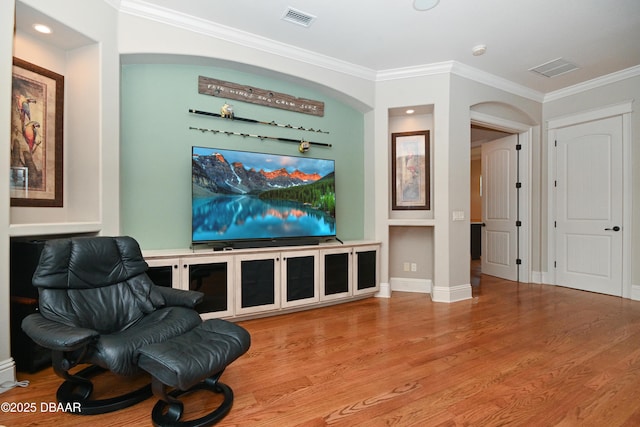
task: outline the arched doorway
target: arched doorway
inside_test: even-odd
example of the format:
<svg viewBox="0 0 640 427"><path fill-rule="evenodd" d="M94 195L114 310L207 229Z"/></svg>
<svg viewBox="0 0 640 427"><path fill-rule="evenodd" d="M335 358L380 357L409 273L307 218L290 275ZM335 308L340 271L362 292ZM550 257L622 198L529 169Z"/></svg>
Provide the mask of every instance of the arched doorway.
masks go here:
<svg viewBox="0 0 640 427"><path fill-rule="evenodd" d="M531 189L531 144L534 125L529 117L521 111L511 106L500 103L482 103L471 107L472 162L480 156L480 189L472 183L470 203L474 203L474 197L479 197L482 208L480 216L472 213L471 235L481 240L480 267L481 272L512 280L530 283L531 273L530 247ZM472 254L472 263L478 269L478 262ZM484 147L487 155L475 154L474 150L482 153ZM489 206L498 207L497 209L487 208ZM472 165L472 180L474 175Z"/></svg>

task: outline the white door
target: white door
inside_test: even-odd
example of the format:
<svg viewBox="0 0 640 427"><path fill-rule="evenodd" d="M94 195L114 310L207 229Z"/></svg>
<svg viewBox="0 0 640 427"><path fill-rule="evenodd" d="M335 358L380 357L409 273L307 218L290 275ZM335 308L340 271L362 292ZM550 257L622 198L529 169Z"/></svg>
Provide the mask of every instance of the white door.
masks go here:
<svg viewBox="0 0 640 427"><path fill-rule="evenodd" d="M517 231L516 227L517 213L517 155L516 151L517 135L511 135L503 138L482 144L481 168L482 172L482 206L483 224L481 265L482 273L510 280L517 280L518 273L516 261L517 247Z"/></svg>
<svg viewBox="0 0 640 427"><path fill-rule="evenodd" d="M556 259L555 264L556 284L583 290L622 296L622 222L623 214L622 197L623 191L622 118L618 116L563 128L556 130L556 217L555 221L556 247Z"/></svg>

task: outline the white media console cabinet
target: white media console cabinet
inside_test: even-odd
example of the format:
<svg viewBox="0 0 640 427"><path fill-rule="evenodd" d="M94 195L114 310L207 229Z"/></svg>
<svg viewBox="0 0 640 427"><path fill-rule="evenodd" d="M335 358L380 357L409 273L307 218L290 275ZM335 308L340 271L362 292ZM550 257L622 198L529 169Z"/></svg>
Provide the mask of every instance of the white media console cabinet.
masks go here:
<svg viewBox="0 0 640 427"><path fill-rule="evenodd" d="M203 318L224 318L243 319L273 315L345 302L356 299L371 296L379 290L380 242L355 241L342 244L332 242L313 246L292 246L218 251L199 249L142 251L149 266L148 274L158 285L202 291L205 295L204 300L197 308Z"/></svg>

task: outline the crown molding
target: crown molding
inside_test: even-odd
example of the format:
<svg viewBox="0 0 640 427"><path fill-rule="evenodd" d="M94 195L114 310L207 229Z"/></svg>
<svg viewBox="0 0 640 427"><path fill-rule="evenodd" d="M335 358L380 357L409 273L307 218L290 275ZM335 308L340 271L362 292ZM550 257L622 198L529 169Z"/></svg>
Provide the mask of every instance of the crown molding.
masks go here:
<svg viewBox="0 0 640 427"><path fill-rule="evenodd" d="M444 62L436 63L385 70L379 71L376 76L376 81L385 81L396 80L442 74L447 74L452 72L454 67L454 61L446 61Z"/></svg>
<svg viewBox="0 0 640 427"><path fill-rule="evenodd" d="M545 95L541 92L537 91L503 78L453 60L454 64L452 73L489 86L538 102L542 103Z"/></svg>
<svg viewBox="0 0 640 427"><path fill-rule="evenodd" d="M446 61L444 62L401 68L384 70L377 73L377 81L384 81L418 77L446 73L450 73L517 95L539 102L543 102L544 94L513 82L456 61Z"/></svg>
<svg viewBox="0 0 640 427"><path fill-rule="evenodd" d="M551 101L640 75L640 66L636 66L582 83L545 94L489 73L456 61L450 61L378 71L290 45L269 39L247 32L148 3L143 0L104 0L121 12L173 26L264 52L373 82L396 80L451 73L503 91L542 103Z"/></svg>
<svg viewBox="0 0 640 427"><path fill-rule="evenodd" d="M547 102L556 100L610 84L615 83L630 78L640 76L640 65L638 65L616 72L581 83L546 94L544 98L544 102Z"/></svg>
<svg viewBox="0 0 640 427"><path fill-rule="evenodd" d="M173 26L254 49L284 57L294 60L367 80L374 81L376 74L374 70L363 67L314 52L269 39L244 31L188 15L139 0L121 0L119 10L121 12Z"/></svg>

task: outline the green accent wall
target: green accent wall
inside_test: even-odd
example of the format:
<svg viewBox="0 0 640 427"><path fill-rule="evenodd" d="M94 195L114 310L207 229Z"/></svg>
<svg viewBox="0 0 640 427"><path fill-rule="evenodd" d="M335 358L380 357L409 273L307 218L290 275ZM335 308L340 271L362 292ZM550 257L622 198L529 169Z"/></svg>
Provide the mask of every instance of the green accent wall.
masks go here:
<svg viewBox="0 0 640 427"><path fill-rule="evenodd" d="M319 91L284 81L229 69L204 66L167 64L133 64L122 66L121 85L120 161L121 233L137 238L143 249L173 249L188 248L191 243L191 146L200 146L332 159L336 160L337 234L341 240L359 240L364 238L363 220L364 216L364 126L363 114L343 103L329 97ZM325 102L325 115L320 117L237 101L229 101L238 117L289 124L331 132L326 134L221 119L192 114L187 110L194 109L219 113L225 99L198 94L198 79L200 75ZM299 139L332 144L331 148L314 146L304 155L299 153L297 144L293 143L189 130L193 127L285 138Z"/></svg>

